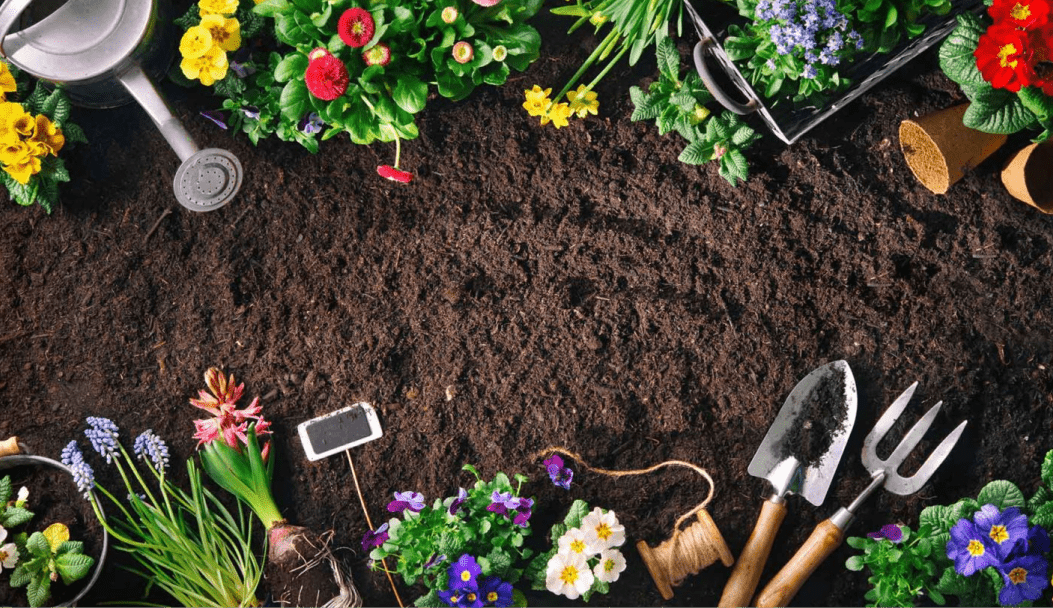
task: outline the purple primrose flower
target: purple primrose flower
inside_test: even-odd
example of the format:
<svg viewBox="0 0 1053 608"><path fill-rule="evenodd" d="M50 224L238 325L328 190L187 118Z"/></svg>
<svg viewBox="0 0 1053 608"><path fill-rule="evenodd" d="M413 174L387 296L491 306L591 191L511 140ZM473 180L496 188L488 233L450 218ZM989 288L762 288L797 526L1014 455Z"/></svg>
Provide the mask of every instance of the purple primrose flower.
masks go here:
<svg viewBox="0 0 1053 608"><path fill-rule="evenodd" d="M381 546L389 537L388 531L389 523L384 523L375 530L367 530L361 542L363 551L367 552L371 550L372 548Z"/></svg>
<svg viewBox="0 0 1053 608"><path fill-rule="evenodd" d="M479 587L479 594L485 606L508 607L513 606L513 588L511 583L503 581L499 578L495 576L484 578Z"/></svg>
<svg viewBox="0 0 1053 608"><path fill-rule="evenodd" d="M398 513L408 510L415 512L421 512L424 508L424 498L422 494L415 492L409 491L407 492L398 492L394 493L394 500L388 504L387 508L389 512Z"/></svg>
<svg viewBox="0 0 1053 608"><path fill-rule="evenodd" d="M1005 561L1018 545L1024 545L1025 551L1029 531L1027 518L1017 507L1010 507L1001 511L993 504L985 504L980 511L975 512L973 520L978 530L985 535L992 541L998 561Z"/></svg>
<svg viewBox="0 0 1053 608"><path fill-rule="evenodd" d="M448 567L448 581L450 590L477 591L477 578L481 573L482 569L474 557L469 554L464 554Z"/></svg>
<svg viewBox="0 0 1053 608"><path fill-rule="evenodd" d="M951 528L949 540L946 547L946 554L948 558L954 561L956 571L966 577L971 576L978 571L990 566L999 565L1000 561L997 557L994 545L988 535L973 522L963 518Z"/></svg>
<svg viewBox="0 0 1053 608"><path fill-rule="evenodd" d="M554 454L543 461L545 467L551 480L556 486L569 490L573 477L573 470L564 466L564 460L558 455Z"/></svg>
<svg viewBox="0 0 1053 608"><path fill-rule="evenodd" d="M999 594L999 604L1003 606L1010 606L1039 599L1042 595L1049 582L1047 561L1040 555L1032 554L1026 554L1013 558L998 569L1004 580L1004 585Z"/></svg>

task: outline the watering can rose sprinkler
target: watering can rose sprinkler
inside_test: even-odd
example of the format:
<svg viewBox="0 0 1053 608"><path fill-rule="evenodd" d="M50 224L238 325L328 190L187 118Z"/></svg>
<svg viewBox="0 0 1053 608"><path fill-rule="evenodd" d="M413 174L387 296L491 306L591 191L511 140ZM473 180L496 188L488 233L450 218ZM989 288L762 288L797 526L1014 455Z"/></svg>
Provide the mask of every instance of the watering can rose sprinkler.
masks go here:
<svg viewBox="0 0 1053 608"><path fill-rule="evenodd" d="M175 174L173 185L175 196L181 205L193 211L210 211L225 205L237 192L242 182L242 165L230 151L215 148L199 149L144 71L143 66L156 62L171 46L162 41L166 20L158 19L158 0L69 0L45 17L18 32L10 32L34 0L5 0L0 7L0 53L6 60L35 77L63 87L74 104L89 107L113 107L135 100L143 107L182 162Z"/></svg>

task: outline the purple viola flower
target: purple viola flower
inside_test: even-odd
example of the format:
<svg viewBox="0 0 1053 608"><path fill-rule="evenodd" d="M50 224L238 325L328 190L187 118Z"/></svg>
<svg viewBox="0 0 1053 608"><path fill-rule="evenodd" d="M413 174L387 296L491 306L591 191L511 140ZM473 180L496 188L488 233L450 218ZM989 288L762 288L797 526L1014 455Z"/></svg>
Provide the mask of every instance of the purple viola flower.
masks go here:
<svg viewBox="0 0 1053 608"><path fill-rule="evenodd" d="M487 511L494 512L500 514L506 514L510 511L515 511L519 506L521 500L517 497L513 496L511 492L502 493L496 490L494 490L491 496L491 504L487 507Z"/></svg>
<svg viewBox="0 0 1053 608"><path fill-rule="evenodd" d="M978 528L974 522L963 518L951 528L949 540L946 547L946 554L948 558L954 561L956 571L966 577L971 576L978 571L990 566L1000 565L993 542L986 533Z"/></svg>
<svg viewBox="0 0 1053 608"><path fill-rule="evenodd" d="M1018 545L1026 545L1029 530L1026 516L1017 507L1010 507L1002 511L992 504L983 505L980 511L975 512L973 520L978 530L991 540L995 549L995 553L999 561L1005 561Z"/></svg>
<svg viewBox="0 0 1053 608"><path fill-rule="evenodd" d="M469 590L476 591L478 586L477 578L481 573L481 567L477 562L475 558L469 554L464 554L449 566L448 572L449 590L462 590L466 592Z"/></svg>
<svg viewBox="0 0 1053 608"><path fill-rule="evenodd" d="M903 532L899 525L895 524L886 524L877 532L868 533L867 536L874 539L886 539L894 543L901 543L903 536Z"/></svg>
<svg viewBox="0 0 1053 608"><path fill-rule="evenodd" d="M231 61L228 65L238 78L243 79L255 73L256 69L252 64L238 61Z"/></svg>
<svg viewBox="0 0 1053 608"><path fill-rule="evenodd" d="M459 488L458 495L454 497L449 506L448 511L450 515L454 515L461 510L464 503L467 499L467 491L463 488Z"/></svg>
<svg viewBox="0 0 1053 608"><path fill-rule="evenodd" d="M254 106L245 106L241 108L242 113L248 118L256 120L259 120L260 116L260 112L258 107Z"/></svg>
<svg viewBox="0 0 1053 608"><path fill-rule="evenodd" d="M326 124L317 113L312 112L302 118L298 125L298 129L305 134L310 135L321 131Z"/></svg>
<svg viewBox="0 0 1053 608"><path fill-rule="evenodd" d="M503 581L495 576L484 578L479 587L479 594L486 606L494 606L503 608L512 606L513 602L513 588L511 583Z"/></svg>
<svg viewBox="0 0 1053 608"><path fill-rule="evenodd" d="M447 556L443 554L433 554L424 565L423 568L425 571L441 563L447 559Z"/></svg>
<svg viewBox="0 0 1053 608"><path fill-rule="evenodd" d="M999 568L1005 584L999 594L999 604L1003 606L1010 606L1039 599L1042 595L1049 582L1047 561L1040 555L1032 554L1025 554L1012 559Z"/></svg>
<svg viewBox="0 0 1053 608"><path fill-rule="evenodd" d="M554 454L543 461L545 467L551 480L556 486L569 490L573 477L573 470L564 466L564 460L558 455Z"/></svg>
<svg viewBox="0 0 1053 608"><path fill-rule="evenodd" d="M416 492L408 491L406 492L398 492L394 493L394 500L387 505L388 512L399 513L408 509L413 512L419 512L423 510L424 506L424 498L422 494Z"/></svg>
<svg viewBox="0 0 1053 608"><path fill-rule="evenodd" d="M224 116L221 112L215 111L201 111L200 115L214 123L223 130L227 130L228 126L225 121Z"/></svg>
<svg viewBox="0 0 1053 608"><path fill-rule="evenodd" d="M533 500L528 498L521 498L519 504L516 508L513 520L513 524L523 527L527 527L527 523L532 514Z"/></svg>
<svg viewBox="0 0 1053 608"><path fill-rule="evenodd" d="M364 552L369 552L372 548L381 546L389 537L388 531L389 523L384 523L375 530L367 530L361 542L362 547Z"/></svg>

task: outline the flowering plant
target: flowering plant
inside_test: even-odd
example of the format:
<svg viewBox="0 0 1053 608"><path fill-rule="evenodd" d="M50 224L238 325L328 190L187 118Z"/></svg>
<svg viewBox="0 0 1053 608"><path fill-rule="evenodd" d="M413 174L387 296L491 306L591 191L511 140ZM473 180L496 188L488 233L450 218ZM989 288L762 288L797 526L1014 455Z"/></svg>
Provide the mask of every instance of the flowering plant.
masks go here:
<svg viewBox="0 0 1053 608"><path fill-rule="evenodd" d="M869 606L914 606L918 598L926 594L938 605L946 603L942 595L934 589L936 581L935 575L937 570L933 559L934 545L931 538L931 528L923 526L915 532L904 524L887 524L878 531L869 533L864 537L849 537L846 541L850 547L863 551L862 555L855 555L846 560L846 569L860 572L864 567L872 571L868 581L872 587L865 596Z"/></svg>
<svg viewBox="0 0 1053 608"><path fill-rule="evenodd" d="M182 75L189 80L196 80L205 86L238 87L236 79L227 80L227 76L232 70L235 74L241 67L237 58L232 61L228 53L234 53L242 47L243 37L254 37L263 26L263 19L250 10L259 1L239 0L200 0L175 22L185 31L179 42L180 61L179 68Z"/></svg>
<svg viewBox="0 0 1053 608"><path fill-rule="evenodd" d="M470 490L459 488L457 494L426 505L423 495L412 491L396 493L386 510L401 515L366 533L362 542L363 550L369 550L373 568L379 567L380 560L394 556L396 560L395 570L402 575L407 585L422 581L428 591L414 603L419 606L526 606L525 596L513 587L522 576L521 562L533 554L523 544L530 531L533 500L519 495L525 476L515 475L515 487L506 474L498 472L490 482L482 480L477 470L469 464L462 468L476 476L476 482Z"/></svg>
<svg viewBox="0 0 1053 608"><path fill-rule="evenodd" d="M1053 30L1050 26L1051 10L1047 0L995 0L988 8L986 21L968 12L958 16L959 24L942 45L939 53L941 69L960 86L971 102L963 117L963 123L968 127L985 132L1009 134L1028 129L1042 129L1034 141L1039 142L1051 137L1053 126Z"/></svg>
<svg viewBox="0 0 1053 608"><path fill-rule="evenodd" d="M85 435L98 455L115 467L124 485L123 501L96 483L94 469L86 460L75 439L62 450L61 460L72 472L80 490L92 506L99 520L123 551L130 553L140 568L136 573L168 593L183 606L258 606L254 593L263 572L252 549L251 520L240 510L232 514L202 483L202 477L192 460L186 461L190 492L180 489L168 478L169 454L166 443L149 429L141 433L134 441L134 459L120 442L120 430L109 418L89 417ZM98 493L117 507L115 515L104 516L100 509ZM140 460L149 474L145 478L134 461Z"/></svg>
<svg viewBox="0 0 1053 608"><path fill-rule="evenodd" d="M1050 542L1047 530L1053 523L1053 450L1046 455L1041 468L1042 484L1032 498L1026 500L1019 488L1010 481L999 480L988 483L975 499L965 498L951 505L926 507L920 515L920 525L933 530L934 554L939 576L934 589L938 594L958 596L961 605L1011 606L1037 600L1050 584L1048 563Z"/></svg>
<svg viewBox="0 0 1053 608"><path fill-rule="evenodd" d="M59 153L67 142L87 142L81 127L69 121L71 103L60 87L49 92L41 82L37 82L31 94L24 96L29 87L28 83L21 80L22 72L0 60L0 164L3 168L0 179L11 197L20 205L27 206L37 203L50 213L58 200L58 182L69 182L70 176ZM9 94L20 101L8 100Z"/></svg>
<svg viewBox="0 0 1053 608"><path fill-rule="evenodd" d="M13 487L10 476L0 477L0 528L12 528L28 522L35 514L28 509L28 497L29 493L27 487L21 487L16 497L12 500Z"/></svg>
<svg viewBox="0 0 1053 608"><path fill-rule="evenodd" d="M294 140L316 153L319 142L346 132L354 143L396 142L395 165L381 165L377 173L396 181L408 182L412 175L398 169L402 140L419 136L414 116L424 108L431 84L444 97L460 101L481 84L502 85L513 70L523 70L539 56L540 37L534 28L524 23L538 11L542 0L388 0L365 2L358 0L262 0L251 11L258 17L273 19L273 38L263 37L239 62L239 69L225 76L230 84L216 90L227 99L223 103L231 128L247 133L253 143L274 133L282 140Z"/></svg>
<svg viewBox="0 0 1053 608"><path fill-rule="evenodd" d="M27 599L33 608L49 605L51 597L51 584L60 580L63 584L68 585L86 576L95 562L94 558L83 554L83 543L79 541L71 541L69 528L65 524L56 523L51 525L42 532L35 532L19 544L19 550L23 556L11 574L10 583L12 587L27 587Z"/></svg>
<svg viewBox="0 0 1053 608"><path fill-rule="evenodd" d="M587 602L594 593L608 593L610 584L618 579L626 566L625 558L618 548L625 542L625 531L613 511L606 511L597 507L591 510L584 500L574 500L564 521L553 526L550 533L553 549L538 555L531 563L527 573L535 590L547 590L557 595L563 595L573 600L580 597Z"/></svg>

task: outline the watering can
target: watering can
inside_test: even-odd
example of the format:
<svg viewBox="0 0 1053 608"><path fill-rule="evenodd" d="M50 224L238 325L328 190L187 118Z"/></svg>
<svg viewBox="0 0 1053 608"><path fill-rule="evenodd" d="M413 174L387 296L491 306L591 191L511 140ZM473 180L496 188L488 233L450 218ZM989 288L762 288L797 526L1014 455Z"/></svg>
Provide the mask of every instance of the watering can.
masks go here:
<svg viewBox="0 0 1053 608"><path fill-rule="evenodd" d="M10 33L34 0L4 0L0 8L0 54L9 62L37 78L62 86L74 103L88 107L113 107L135 100L143 107L182 162L175 174L173 185L175 196L181 205L194 211L210 211L223 206L235 196L242 182L242 165L231 152L216 148L199 149L145 72L143 67L154 64L174 45L165 43L163 33L168 20L159 18L158 0L69 0L18 32ZM57 4L56 0L37 0L34 9Z"/></svg>

